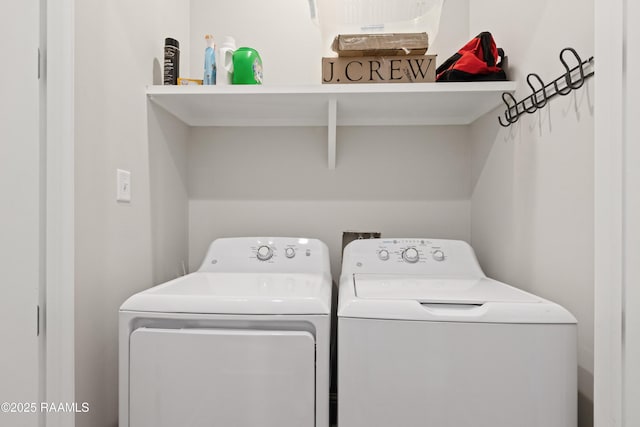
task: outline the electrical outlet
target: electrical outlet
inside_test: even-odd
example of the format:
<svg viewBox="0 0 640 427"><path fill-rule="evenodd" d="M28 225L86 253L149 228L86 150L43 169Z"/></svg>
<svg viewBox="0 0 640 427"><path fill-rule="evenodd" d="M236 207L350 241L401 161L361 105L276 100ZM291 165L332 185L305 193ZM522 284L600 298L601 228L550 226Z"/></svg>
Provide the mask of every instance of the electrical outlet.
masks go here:
<svg viewBox="0 0 640 427"><path fill-rule="evenodd" d="M355 240L378 238L382 237L380 232L369 232L347 231L343 232L342 245L342 250L344 251L345 246L351 242Z"/></svg>

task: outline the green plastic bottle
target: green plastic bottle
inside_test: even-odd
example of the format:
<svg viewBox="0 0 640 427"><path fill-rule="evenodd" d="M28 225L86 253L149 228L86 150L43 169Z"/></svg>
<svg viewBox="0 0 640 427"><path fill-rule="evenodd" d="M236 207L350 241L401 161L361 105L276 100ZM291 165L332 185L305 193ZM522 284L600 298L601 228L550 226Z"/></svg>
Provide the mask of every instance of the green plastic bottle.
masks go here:
<svg viewBox="0 0 640 427"><path fill-rule="evenodd" d="M256 50L248 47L239 47L233 54L232 60L233 62L233 75L232 84L263 84L263 78L262 61L260 56Z"/></svg>

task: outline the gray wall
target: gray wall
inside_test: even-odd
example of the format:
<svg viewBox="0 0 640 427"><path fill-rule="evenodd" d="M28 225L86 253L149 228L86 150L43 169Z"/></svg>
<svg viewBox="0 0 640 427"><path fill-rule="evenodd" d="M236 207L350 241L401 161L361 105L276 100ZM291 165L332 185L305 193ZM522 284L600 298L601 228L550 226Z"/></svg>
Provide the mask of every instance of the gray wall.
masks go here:
<svg viewBox="0 0 640 427"><path fill-rule="evenodd" d="M157 79L164 38L168 34L186 40L188 16L182 0L115 1L84 0L76 2L75 91L75 129L76 253L75 290L76 401L90 403L90 412L76 416L77 427L117 426L118 308L127 297L162 280L177 276L182 270L178 261L161 265L156 260L177 250L186 263L186 189L180 199L180 182L173 179L184 174L186 162L181 163L180 150L186 160L186 127L165 114L147 111L145 87ZM116 203L116 168L131 170L132 201L128 204ZM148 133L147 114L151 123L158 124ZM173 249L166 249L171 236L179 236L172 240ZM166 187L165 200L159 186ZM165 185L165 178L172 181Z"/></svg>
<svg viewBox="0 0 640 427"><path fill-rule="evenodd" d="M340 269L341 232L347 230L381 231L386 236L422 236L470 239L469 199L471 195L470 178L470 143L468 127L435 127L416 127L338 128L337 170L331 171L326 166L326 128L192 128L189 141L189 265L191 270L198 267L211 240L223 236L274 235L303 235L320 238L330 246L333 277L338 277ZM218 41L225 35L234 35L238 46L251 46L259 51L264 63L265 84L318 84L320 80L320 58L325 50L321 43L321 30L309 18L308 2L303 1L277 0L266 2L251 0L218 3L205 0L191 0L191 77L201 78L203 35L211 32ZM443 8L439 34L431 39L430 53L439 53L442 61L468 40L469 11L468 0L449 0Z"/></svg>
<svg viewBox="0 0 640 427"><path fill-rule="evenodd" d="M267 1L247 0L238 0L223 2L204 0L190 0L190 33L191 55L188 61L192 77L202 79L205 47L204 34L212 33L217 41L228 35L233 36L238 47L247 46L257 49L263 62L265 84L317 84L321 82L321 57L331 54L321 41L321 30L324 26L314 24L310 17L308 0L271 0ZM447 0L442 10L442 17L437 37L430 33L430 53L440 55L440 61L445 60L468 40L469 0ZM415 27L409 24L403 32L425 31L425 28ZM329 4L334 1L316 0L317 4Z"/></svg>
<svg viewBox="0 0 640 427"><path fill-rule="evenodd" d="M240 44L257 47L265 60L265 80L272 84L317 84L321 51L318 30L308 21L306 2L245 0L225 3L196 0L147 0L136 2L87 0L76 3L76 400L91 403L91 412L77 415L78 427L116 426L117 417L117 309L132 294L198 266L210 241L216 237L266 234L315 236L330 244L334 277L340 270L340 232L351 229L382 232L387 236L423 236L471 240L488 274L566 305L580 320L580 352L581 426L589 426L589 402L592 396L593 344L593 127L592 94L588 88L573 96L555 100L545 110L504 131L496 124L497 110L469 126L338 128L338 167L332 172L326 166L326 128L188 128L146 101L143 87L159 80L163 38L170 35L181 40L183 77L201 77L202 34L234 35ZM562 46L571 45L588 56L593 50L592 4L485 0L447 0L440 32L432 47L441 62L476 33L489 28L509 54L513 68L511 78L522 83L525 73L538 70L546 80L562 71L556 56ZM118 204L115 200L115 168L132 171L132 204ZM269 16L268 25L250 25L255 17ZM290 44L279 43L287 35Z"/></svg>
<svg viewBox="0 0 640 427"><path fill-rule="evenodd" d="M384 236L408 237L413 236L470 239L470 146L468 126L431 126L426 127L351 127L338 129L337 169L328 170L326 158L326 130L318 128L195 128L191 130L189 146L189 256L191 269L196 269L204 256L208 245L214 238L224 236L277 235L317 237L329 244L333 276L337 280L340 271L342 231L380 231Z"/></svg>
<svg viewBox="0 0 640 427"><path fill-rule="evenodd" d="M43 376L39 369L40 351L44 351L44 344L37 334L36 308L44 298L41 289L46 277L45 262L45 248L46 188L46 148L41 139L40 123L46 121L46 117L41 117L37 51L39 44L39 2L21 2L11 6L11 13L3 13L0 19L0 37L5 41L4 54L7 59L7 70L0 81L0 136L0 189L3 195L0 206L0 309L2 320L0 327L0 338L2 345L0 356L0 402L35 402L39 397L39 377ZM36 414L4 412L0 413L0 423L7 425L34 426L38 423ZM20 77L20 84L9 78L10 74Z"/></svg>
<svg viewBox="0 0 640 427"><path fill-rule="evenodd" d="M594 236L593 79L583 88L566 97L558 97L537 113L523 117L521 121L505 130L497 125L497 117L504 109L497 110L471 125L472 140L473 195L471 201L471 240L480 262L487 274L564 305L576 316L579 322L579 415L581 427L592 425L593 373ZM504 48L512 65L510 79L520 82L516 97L520 99L530 93L525 81L527 73L536 72L547 82L559 76L564 69L558 59L559 51L566 46L574 47L585 59L594 52L593 3L575 0L567 1L512 2L495 0L470 0L471 34L490 28L499 44Z"/></svg>

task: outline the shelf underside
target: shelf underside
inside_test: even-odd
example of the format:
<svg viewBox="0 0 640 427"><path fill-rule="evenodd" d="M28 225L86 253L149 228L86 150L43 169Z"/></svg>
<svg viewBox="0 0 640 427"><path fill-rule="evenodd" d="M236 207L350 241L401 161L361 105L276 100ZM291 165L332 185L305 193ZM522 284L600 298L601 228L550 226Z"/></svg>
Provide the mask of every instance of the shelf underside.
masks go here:
<svg viewBox="0 0 640 427"><path fill-rule="evenodd" d="M146 91L151 100L190 126L327 126L329 122L329 100L336 100L336 126L412 125L462 125L471 123L500 104L502 92L511 92L515 90L515 82L485 82L481 83L431 83L293 86L152 86Z"/></svg>

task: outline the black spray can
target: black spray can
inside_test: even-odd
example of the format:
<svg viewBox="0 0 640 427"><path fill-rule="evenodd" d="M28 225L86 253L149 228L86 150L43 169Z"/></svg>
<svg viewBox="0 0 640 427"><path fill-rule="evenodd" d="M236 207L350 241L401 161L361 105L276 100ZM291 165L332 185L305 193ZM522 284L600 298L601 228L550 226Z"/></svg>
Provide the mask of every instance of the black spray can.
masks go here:
<svg viewBox="0 0 640 427"><path fill-rule="evenodd" d="M172 38L165 38L164 55L164 80L163 78L164 85L178 85L180 55L179 46L179 42Z"/></svg>

